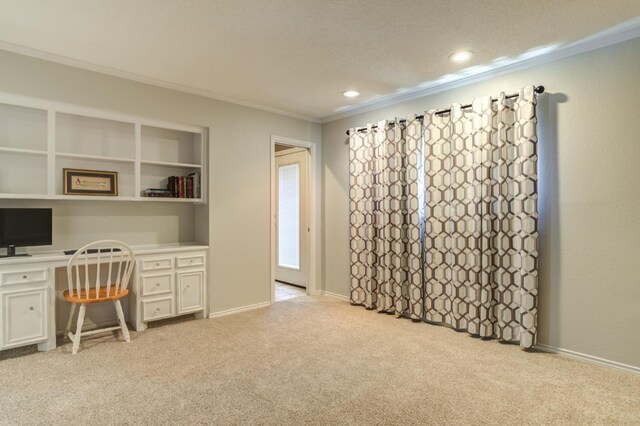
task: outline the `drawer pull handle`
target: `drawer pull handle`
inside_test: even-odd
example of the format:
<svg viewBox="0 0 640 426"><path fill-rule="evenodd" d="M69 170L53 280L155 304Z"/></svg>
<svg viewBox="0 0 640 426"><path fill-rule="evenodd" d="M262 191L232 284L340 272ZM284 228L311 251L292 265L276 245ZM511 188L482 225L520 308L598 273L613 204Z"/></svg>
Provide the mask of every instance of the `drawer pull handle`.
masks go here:
<svg viewBox="0 0 640 426"><path fill-rule="evenodd" d="M30 311L33 311L34 309L33 305L32 307L31 305L29 308Z"/></svg>
<svg viewBox="0 0 640 426"><path fill-rule="evenodd" d="M190 287L190 285L186 285L186 288L189 289Z"/></svg>
<svg viewBox="0 0 640 426"><path fill-rule="evenodd" d="M160 311L160 307L158 307L157 306L156 311Z"/></svg>
<svg viewBox="0 0 640 426"><path fill-rule="evenodd" d="M156 263L155 266L158 267L160 266L160 263Z"/></svg>
<svg viewBox="0 0 640 426"><path fill-rule="evenodd" d="M22 277L23 279L27 279L29 277L27 275L23 275Z"/></svg>
<svg viewBox="0 0 640 426"><path fill-rule="evenodd" d="M156 283L156 287L159 287L160 285L160 283Z"/></svg>

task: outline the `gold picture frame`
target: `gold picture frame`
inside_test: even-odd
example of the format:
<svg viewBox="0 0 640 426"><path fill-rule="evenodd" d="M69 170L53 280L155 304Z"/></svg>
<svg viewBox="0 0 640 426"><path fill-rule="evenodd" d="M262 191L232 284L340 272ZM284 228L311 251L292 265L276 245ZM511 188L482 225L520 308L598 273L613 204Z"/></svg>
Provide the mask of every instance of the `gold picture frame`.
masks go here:
<svg viewBox="0 0 640 426"><path fill-rule="evenodd" d="M78 169L71 169L63 168L63 191L64 195L110 196L118 196L118 173L111 171L102 171Z"/></svg>

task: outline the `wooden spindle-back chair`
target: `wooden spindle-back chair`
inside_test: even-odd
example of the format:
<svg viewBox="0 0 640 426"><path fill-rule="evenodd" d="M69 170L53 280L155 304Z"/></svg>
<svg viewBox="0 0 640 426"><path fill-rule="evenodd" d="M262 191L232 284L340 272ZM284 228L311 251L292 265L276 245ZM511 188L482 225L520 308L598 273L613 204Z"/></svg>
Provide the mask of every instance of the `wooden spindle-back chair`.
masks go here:
<svg viewBox="0 0 640 426"><path fill-rule="evenodd" d="M68 290L64 292L65 299L72 304L70 313L65 332L73 343L73 355L78 352L81 337L88 335L120 329L126 342L130 339L121 304L119 300L128 294L128 286L135 264L135 257L131 248L123 242L114 240L101 240L86 245L78 250L71 258L67 266L67 272ZM82 332L83 325L87 304L113 301L116 310L119 326L109 327L86 332ZM78 305L80 305L75 334L70 332L72 320ZM98 253L89 253L93 249L97 249Z"/></svg>

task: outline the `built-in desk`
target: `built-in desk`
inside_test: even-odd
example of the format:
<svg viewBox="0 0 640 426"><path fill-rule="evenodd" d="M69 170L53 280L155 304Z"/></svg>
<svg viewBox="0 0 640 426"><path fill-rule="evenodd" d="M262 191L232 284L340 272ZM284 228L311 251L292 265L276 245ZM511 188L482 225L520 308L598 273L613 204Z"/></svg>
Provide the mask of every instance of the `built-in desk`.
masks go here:
<svg viewBox="0 0 640 426"><path fill-rule="evenodd" d="M169 244L163 245L132 246L136 259L136 265L129 287L128 303L129 309L129 323L138 331L144 330L148 322L171 317L194 313L200 318L207 318L207 262L208 246L191 244ZM0 350L38 343L38 350L45 351L56 348L56 268L65 268L72 255L66 255L61 251L39 253L28 257L0 258ZM90 265L93 258L94 265L98 254L88 256ZM66 274L57 274L64 277L66 281Z"/></svg>

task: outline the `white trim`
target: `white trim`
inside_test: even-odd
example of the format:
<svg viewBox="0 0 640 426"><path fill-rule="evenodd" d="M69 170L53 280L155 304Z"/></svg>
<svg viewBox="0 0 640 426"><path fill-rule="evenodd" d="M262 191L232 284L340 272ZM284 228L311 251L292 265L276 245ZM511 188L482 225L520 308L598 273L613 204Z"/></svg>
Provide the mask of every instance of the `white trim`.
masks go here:
<svg viewBox="0 0 640 426"><path fill-rule="evenodd" d="M221 317L235 314L248 311L262 308L271 306L271 302L267 301L241 307L229 309L227 310L215 312L209 314L209 318L217 318Z"/></svg>
<svg viewBox="0 0 640 426"><path fill-rule="evenodd" d="M230 97L214 93L210 91L181 84L173 83L109 67L71 58L65 56L47 52L0 40L0 50L4 50L22 55L44 60L116 77L190 94L204 97L255 109L317 123L322 121L318 118L240 100Z"/></svg>
<svg viewBox="0 0 640 426"><path fill-rule="evenodd" d="M301 140L274 135L271 135L270 154L270 234L270 250L271 254L269 283L271 298L271 303L275 303L275 266L276 262L275 231L275 178L275 145L278 144L309 149L310 156L309 173L309 225L310 229L309 248L308 277L306 292L311 295L316 293L317 284L320 280L318 276L319 272L318 263L316 257L321 251L321 241L319 232L320 216L320 183L319 174L321 167L321 158L319 150L315 142Z"/></svg>
<svg viewBox="0 0 640 426"><path fill-rule="evenodd" d="M591 363L619 369L636 374L640 374L640 367L625 364L586 354L542 344L536 344L535 348L541 351L577 359Z"/></svg>
<svg viewBox="0 0 640 426"><path fill-rule="evenodd" d="M301 152L307 149L305 148L291 148L284 150L275 152L275 156L277 157Z"/></svg>
<svg viewBox="0 0 640 426"><path fill-rule="evenodd" d="M350 302L350 298L347 296L323 290L322 290L317 293L320 294L320 295L333 298L338 299L345 302Z"/></svg>
<svg viewBox="0 0 640 426"><path fill-rule="evenodd" d="M531 57L526 54L500 65L488 66L489 69L466 75L462 72L456 75L451 76L444 82L441 78L401 92L381 96L375 99L344 108L341 112L323 117L321 121L323 124L340 119L389 106L402 102L420 98L489 79L501 74L524 69L559 60L605 47L640 37L640 17L638 17L565 46L561 46L537 56ZM544 81L532 81L531 84L540 84L544 85Z"/></svg>

